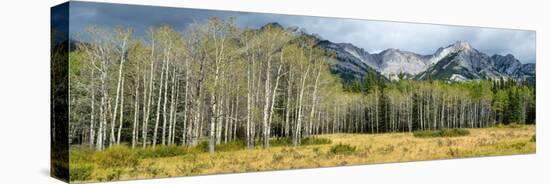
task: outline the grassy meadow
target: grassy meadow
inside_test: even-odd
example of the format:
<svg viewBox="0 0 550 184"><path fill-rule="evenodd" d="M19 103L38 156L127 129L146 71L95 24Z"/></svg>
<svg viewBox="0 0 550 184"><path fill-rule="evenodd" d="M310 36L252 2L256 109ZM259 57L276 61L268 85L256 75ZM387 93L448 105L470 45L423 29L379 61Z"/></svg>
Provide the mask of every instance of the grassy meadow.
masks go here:
<svg viewBox="0 0 550 184"><path fill-rule="evenodd" d="M374 135L370 134L340 134L322 135L304 141L302 146L294 147L286 140L272 140L273 146L265 151L260 145L253 149L246 149L242 143L236 142L225 144L220 144L216 153L212 154L208 153L206 142L192 148L185 148L181 146L170 146L144 149L138 148L133 150L125 146L117 146L101 151L93 151L80 147L72 147L70 157L71 182L87 182L181 176L186 176L222 173L248 172L274 170L353 165L426 160L522 154L536 153L535 126L502 126L498 127L475 129L464 129L449 132L470 132L466 134L457 134L433 133L441 136L425 136L426 132L420 133L390 133Z"/></svg>

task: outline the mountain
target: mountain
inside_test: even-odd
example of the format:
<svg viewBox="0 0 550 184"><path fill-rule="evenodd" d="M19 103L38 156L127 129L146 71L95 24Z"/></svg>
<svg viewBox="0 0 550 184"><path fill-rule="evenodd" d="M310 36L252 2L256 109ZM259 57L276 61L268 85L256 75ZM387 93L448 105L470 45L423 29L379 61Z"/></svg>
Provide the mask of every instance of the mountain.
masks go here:
<svg viewBox="0 0 550 184"><path fill-rule="evenodd" d="M400 80L401 78L423 80L429 77L433 79L451 81L479 80L480 79L514 79L520 81L535 82L535 64L531 63L523 64L511 54L503 56L497 54L490 56L472 47L469 43L462 41L458 41L445 47L441 47L430 55L423 55L412 52L392 48L384 50L378 53L370 53L365 50L350 43L337 43L324 39L318 35L309 33L304 29L297 27L288 27L286 30L299 38L302 37L309 37L314 39L317 47L324 49L328 53L335 54L337 62L332 72L338 74L345 80L359 79L364 77L368 71L374 71L388 79L393 80ZM283 28L279 23L270 23L266 25L277 26Z"/></svg>
<svg viewBox="0 0 550 184"><path fill-rule="evenodd" d="M438 50L432 57L434 62L428 69L416 77L418 79L424 79L430 76L435 79L456 81L457 80L480 79L493 79L507 77L508 73L500 72L494 64L496 62L490 57L483 53L473 48L466 42L459 41L454 44ZM506 67L501 67L500 70L504 71L509 69Z"/></svg>
<svg viewBox="0 0 550 184"><path fill-rule="evenodd" d="M522 65L519 60L516 59L513 55L509 54L505 56L498 55L494 55L490 58L494 61L494 65L499 72L509 74L513 74L514 72L522 67Z"/></svg>
<svg viewBox="0 0 550 184"><path fill-rule="evenodd" d="M430 66L430 62L429 57L406 51L402 51L398 49L387 49L375 55L378 60L379 65L377 69L385 76L393 80L400 80L396 77L400 74L404 74L409 77L417 74L426 70Z"/></svg>
<svg viewBox="0 0 550 184"><path fill-rule="evenodd" d="M322 47L337 54L339 63L347 63L342 65L342 68L355 74L363 74L369 66L390 80L400 80L399 76L406 78L422 80L429 76L433 79L452 81L479 80L480 79L514 79L520 81L529 81L533 82L535 78L535 64L530 63L523 64L511 54L504 56L496 54L490 57L486 54L472 47L469 43L462 41L458 41L453 44L440 48L430 55L422 55L407 51L403 51L398 49L387 49L379 53L372 54L349 43L335 43L325 40L319 45Z"/></svg>
<svg viewBox="0 0 550 184"><path fill-rule="evenodd" d="M403 51L396 49L388 49L376 54L371 54L363 49L349 43L334 43L327 40L318 41L318 46L325 49L325 50L336 54L337 64L338 68L344 72L351 72L350 74L360 79L366 73L368 68L372 68L379 73L389 79L403 73L412 76L424 71L427 67L427 61L425 56L419 55L411 52Z"/></svg>
<svg viewBox="0 0 550 184"><path fill-rule="evenodd" d="M454 81L486 79L514 79L519 81L530 80L534 81L535 73L535 64L530 63L526 64L523 64L511 54L504 56L496 54L490 57L486 54L479 51L472 47L466 42L459 41L445 48L441 48L432 56L434 64L427 69L427 70L416 76L417 79L424 79L430 76L435 79Z"/></svg>
<svg viewBox="0 0 550 184"><path fill-rule="evenodd" d="M334 53L337 61L333 72L341 75L344 80L357 79L361 78L366 75L368 71L377 71L376 69L377 63L371 63L375 60L372 55L362 49L355 46L351 44L343 43L338 44L331 42L327 40L319 40L316 46L324 49L328 53Z"/></svg>

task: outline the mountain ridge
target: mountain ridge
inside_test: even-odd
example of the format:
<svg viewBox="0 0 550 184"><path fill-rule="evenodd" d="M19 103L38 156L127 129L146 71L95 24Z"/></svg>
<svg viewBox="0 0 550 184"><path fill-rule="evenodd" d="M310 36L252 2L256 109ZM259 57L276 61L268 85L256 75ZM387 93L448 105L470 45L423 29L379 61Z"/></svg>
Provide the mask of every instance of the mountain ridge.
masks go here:
<svg viewBox="0 0 550 184"><path fill-rule="evenodd" d="M346 80L353 78L359 79L364 77L370 68L386 78L390 80L410 79L425 80L429 74L434 79L453 81L475 80L490 79L512 79L520 81L534 81L536 64L534 63L522 63L511 54L502 55L494 54L491 56L482 52L471 46L468 42L459 40L447 46L438 48L433 54L425 55L419 54L414 52L401 50L397 48L389 48L377 53L370 53L363 48L357 46L351 43L336 43L327 39L323 39L320 35L306 32L303 28L294 26L284 29L299 37L304 36L313 37L316 41L316 47L322 48L326 51L335 55L337 61L335 69L335 73L339 73L346 76ZM269 23L265 25L273 24L282 28L284 27L277 23ZM451 58L448 57L455 54L457 55ZM442 60L445 64L439 64Z"/></svg>

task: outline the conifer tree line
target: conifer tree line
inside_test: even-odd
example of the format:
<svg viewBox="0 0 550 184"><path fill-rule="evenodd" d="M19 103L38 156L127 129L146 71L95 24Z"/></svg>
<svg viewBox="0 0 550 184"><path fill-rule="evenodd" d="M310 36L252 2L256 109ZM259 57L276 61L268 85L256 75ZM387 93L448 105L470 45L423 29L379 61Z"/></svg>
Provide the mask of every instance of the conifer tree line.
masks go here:
<svg viewBox="0 0 550 184"><path fill-rule="evenodd" d="M119 27L115 29L91 27L79 36L84 40L77 43L69 57L70 119L69 135L71 144L83 144L97 150L101 150L117 144L127 144L133 148L145 148L169 145L195 146L206 140L210 152L215 153L215 145L236 141L243 141L249 149L258 146L269 148L269 140L275 138L288 138L295 145L300 145L303 138L321 134L407 132L418 130L434 130L444 128L473 128L490 126L496 123L535 123L535 88L510 80L478 81L451 83L435 80L415 81L411 80L387 81L371 70L363 79L344 83L330 71L335 65L334 55L316 47L315 39L290 33L280 27L269 24L259 29L239 28L233 19L224 20L214 17L204 24L194 23L181 33L168 26L151 27L145 36L135 36L132 29Z"/></svg>

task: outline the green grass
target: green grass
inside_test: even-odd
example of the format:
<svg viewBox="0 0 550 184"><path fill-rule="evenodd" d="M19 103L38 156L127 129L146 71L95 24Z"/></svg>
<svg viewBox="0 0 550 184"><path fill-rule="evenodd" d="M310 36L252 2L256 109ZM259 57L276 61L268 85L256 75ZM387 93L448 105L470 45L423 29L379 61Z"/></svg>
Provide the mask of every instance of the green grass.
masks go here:
<svg viewBox="0 0 550 184"><path fill-rule="evenodd" d="M453 137L466 136L470 134L470 133L468 130L464 129L453 128L455 129L445 129L430 131L417 131L413 132L414 137L423 138L446 137Z"/></svg>

